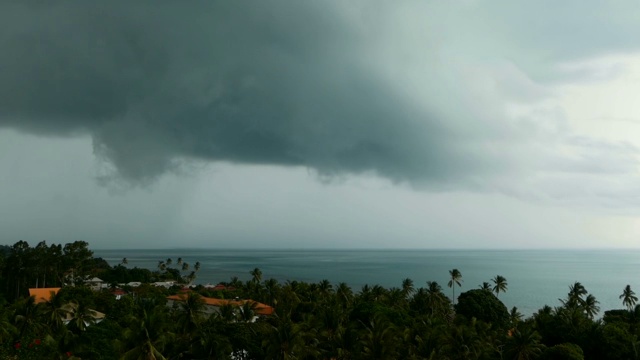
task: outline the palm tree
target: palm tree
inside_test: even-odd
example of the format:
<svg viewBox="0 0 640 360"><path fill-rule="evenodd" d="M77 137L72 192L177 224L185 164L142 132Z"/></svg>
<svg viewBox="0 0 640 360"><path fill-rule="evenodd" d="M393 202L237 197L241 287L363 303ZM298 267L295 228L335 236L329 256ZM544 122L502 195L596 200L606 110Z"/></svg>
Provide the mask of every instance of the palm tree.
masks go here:
<svg viewBox="0 0 640 360"><path fill-rule="evenodd" d="M496 294L498 297L500 292L506 292L507 288L507 279L502 276L498 275L493 279L492 280L495 285L493 288L493 290Z"/></svg>
<svg viewBox="0 0 640 360"><path fill-rule="evenodd" d="M79 332L82 332L86 330L89 325L95 324L97 312L91 309L83 302L74 302L71 306L71 310L72 320L70 323L71 327Z"/></svg>
<svg viewBox="0 0 640 360"><path fill-rule="evenodd" d="M172 259L171 258L167 258L166 262L166 266L169 267L170 267L172 263Z"/></svg>
<svg viewBox="0 0 640 360"><path fill-rule="evenodd" d="M182 271L188 271L189 267L189 264L187 262L183 262L182 265Z"/></svg>
<svg viewBox="0 0 640 360"><path fill-rule="evenodd" d="M486 282L483 282L479 287L481 290L492 291L492 289L490 283Z"/></svg>
<svg viewBox="0 0 640 360"><path fill-rule="evenodd" d="M462 275L460 271L457 269L453 269L449 271L450 275L450 279L448 283L448 287L452 288L452 300L455 305L455 285L461 286L462 279Z"/></svg>
<svg viewBox="0 0 640 360"><path fill-rule="evenodd" d="M277 326L273 326L267 338L263 340L262 345L265 350L267 359L295 359L299 353L303 352L305 347L305 343L303 338L303 334L299 325L294 323L288 319L280 319Z"/></svg>
<svg viewBox="0 0 640 360"><path fill-rule="evenodd" d="M584 306L584 310L588 318L593 319L598 312L599 312L600 308L597 304L599 303L596 299L592 294L589 294L585 299L583 305Z"/></svg>
<svg viewBox="0 0 640 360"><path fill-rule="evenodd" d="M353 294L352 290L346 283L342 282L338 284L336 291L337 298L340 303L345 308L350 304L353 298Z"/></svg>
<svg viewBox="0 0 640 360"><path fill-rule="evenodd" d="M63 326L63 321L72 310L71 306L64 302L60 292L57 293L53 291L51 291L50 299L40 305L42 308L42 312L46 323L54 332L58 332Z"/></svg>
<svg viewBox="0 0 640 360"><path fill-rule="evenodd" d="M584 303L582 296L588 293L585 287L579 282L576 282L572 285L570 285L570 290L567 296L567 301L563 303L568 307L575 307Z"/></svg>
<svg viewBox="0 0 640 360"><path fill-rule="evenodd" d="M238 311L237 310L238 306L231 303L226 303L219 307L219 314L222 319L227 322L236 322L237 313Z"/></svg>
<svg viewBox="0 0 640 360"><path fill-rule="evenodd" d="M0 342L3 343L8 342L16 334L17 330L13 325L9 319L9 313L3 309L0 312Z"/></svg>
<svg viewBox="0 0 640 360"><path fill-rule="evenodd" d="M449 330L445 330L441 341L445 352L449 359L473 359L477 360L484 358L483 353L489 351L487 342L483 341L482 334L487 333L489 325L483 322L473 320L466 326L451 326Z"/></svg>
<svg viewBox="0 0 640 360"><path fill-rule="evenodd" d="M372 297L371 292L371 287L368 285L370 284L364 284L361 289L358 293L357 295L360 299L368 302L369 300L370 302Z"/></svg>
<svg viewBox="0 0 640 360"><path fill-rule="evenodd" d="M127 360L167 360L158 349L154 344L154 342L141 336L139 336L140 341L139 345L131 349L124 354L120 359ZM138 327L131 331L139 331L141 332L147 329L138 325ZM125 330L125 337L132 338L137 335L131 335Z"/></svg>
<svg viewBox="0 0 640 360"><path fill-rule="evenodd" d="M224 359L229 358L229 354L233 353L233 348L228 338L219 329L225 326L220 317L213 314L207 321L202 324L202 328L195 333L195 337L191 349L196 359Z"/></svg>
<svg viewBox="0 0 640 360"><path fill-rule="evenodd" d="M379 301L384 298L387 294L388 290L381 286L376 284L371 289L371 295L374 301Z"/></svg>
<svg viewBox="0 0 640 360"><path fill-rule="evenodd" d="M229 283L229 286L237 289L241 287L242 286L242 282L239 280L237 276L232 276Z"/></svg>
<svg viewBox="0 0 640 360"><path fill-rule="evenodd" d="M192 270L188 276L187 275L188 285L191 285L195 279L196 277L196 272Z"/></svg>
<svg viewBox="0 0 640 360"><path fill-rule="evenodd" d="M255 283L260 283L262 278L262 271L258 268L257 267L249 273L252 275L252 281Z"/></svg>
<svg viewBox="0 0 640 360"><path fill-rule="evenodd" d="M40 320L40 313L41 309L35 302L35 297L32 296L20 302L17 305L14 318L14 324L17 329L19 329L18 339L21 339L26 332L30 329L37 333L37 332L46 326Z"/></svg>
<svg viewBox="0 0 640 360"><path fill-rule="evenodd" d="M448 299L442 291L442 287L435 281L427 281L427 288L426 292L422 292L419 290L420 293L424 294L426 298L426 302L427 306L431 309L431 315L439 314L444 316L450 308L450 304Z"/></svg>
<svg viewBox="0 0 640 360"><path fill-rule="evenodd" d="M389 289L388 290L385 297L386 303L391 307L398 307L402 308L406 302L406 296L403 290L394 287Z"/></svg>
<svg viewBox="0 0 640 360"><path fill-rule="evenodd" d="M511 310L509 315L511 324L512 326L516 326L517 324L521 322L524 316L523 314L519 312L517 307L515 305Z"/></svg>
<svg viewBox="0 0 640 360"><path fill-rule="evenodd" d="M201 267L201 263L198 261L197 261L194 266L194 270L197 272L199 271Z"/></svg>
<svg viewBox="0 0 640 360"><path fill-rule="evenodd" d="M184 301L179 303L179 309L177 322L183 334L191 334L199 325L203 316L205 308L205 302L201 295L192 292L187 295Z"/></svg>
<svg viewBox="0 0 640 360"><path fill-rule="evenodd" d="M415 290L413 280L409 278L407 278L402 281L402 291L405 297L407 297L413 294Z"/></svg>
<svg viewBox="0 0 640 360"><path fill-rule="evenodd" d="M183 263L183 259L180 257L178 257L177 261L177 265L179 266Z"/></svg>
<svg viewBox="0 0 640 360"><path fill-rule="evenodd" d="M158 260L158 269L161 271L165 271L166 267L166 265L164 261L160 260L159 262Z"/></svg>
<svg viewBox="0 0 640 360"><path fill-rule="evenodd" d="M277 294L279 290L279 286L278 281L272 278L265 281L264 287L266 291L266 295L267 297L264 301L268 304L272 306L276 305L276 302Z"/></svg>
<svg viewBox="0 0 640 360"><path fill-rule="evenodd" d="M625 306L631 311L638 300L639 299L635 296L635 292L633 292L630 286L631 285L626 285L626 286L623 291L623 293L618 297L623 300L623 305Z"/></svg>
<svg viewBox="0 0 640 360"><path fill-rule="evenodd" d="M145 300L141 300L136 304L138 315L130 317L130 326L124 330L121 342L124 352L121 359L126 360L167 360L161 353L165 344L170 342L171 333L167 331L168 329L168 324L166 320L166 307L157 304L153 301Z"/></svg>
<svg viewBox="0 0 640 360"><path fill-rule="evenodd" d="M320 295L319 300L326 300L333 292L333 286L328 279L322 279L317 285L317 291L319 295Z"/></svg>
<svg viewBox="0 0 640 360"><path fill-rule="evenodd" d="M122 263L120 264L124 266L128 264L128 259L125 257L124 257L121 262Z"/></svg>
<svg viewBox="0 0 640 360"><path fill-rule="evenodd" d="M398 336L399 333L390 321L389 321L382 315L378 313L374 315L368 324L364 324L365 328L364 336L361 337L362 352L365 358L374 359L393 359L399 357L396 351L400 342Z"/></svg>
<svg viewBox="0 0 640 360"><path fill-rule="evenodd" d="M537 359L542 352L544 345L541 344L541 336L530 326L524 325L515 329L507 340L505 347L505 352L506 356L505 359L513 359L522 360Z"/></svg>
<svg viewBox="0 0 640 360"><path fill-rule="evenodd" d="M257 306L257 303L253 301L246 301L242 304L243 305L238 307L238 317L240 320L248 323L253 321L255 314L255 310Z"/></svg>
<svg viewBox="0 0 640 360"><path fill-rule="evenodd" d="M341 304L333 297L333 300L325 305L318 309L316 321L316 325L312 325L315 329L320 345L320 350L324 359L333 359L338 358L340 343L340 332L343 328L345 317Z"/></svg>

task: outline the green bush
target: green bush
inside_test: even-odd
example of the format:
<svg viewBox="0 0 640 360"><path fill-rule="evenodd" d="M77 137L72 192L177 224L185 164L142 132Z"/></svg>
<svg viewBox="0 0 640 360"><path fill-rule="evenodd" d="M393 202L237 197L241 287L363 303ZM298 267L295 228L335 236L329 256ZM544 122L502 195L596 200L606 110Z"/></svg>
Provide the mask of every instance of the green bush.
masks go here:
<svg viewBox="0 0 640 360"><path fill-rule="evenodd" d="M541 358L543 360L584 360L584 355L582 349L578 345L570 343L565 343L563 344L559 344L547 349L543 354Z"/></svg>
<svg viewBox="0 0 640 360"><path fill-rule="evenodd" d="M506 327L509 321L509 313L506 307L493 293L480 289L475 289L462 293L458 298L458 302L455 306L456 313L470 319L474 317L479 320L489 323L501 328Z"/></svg>

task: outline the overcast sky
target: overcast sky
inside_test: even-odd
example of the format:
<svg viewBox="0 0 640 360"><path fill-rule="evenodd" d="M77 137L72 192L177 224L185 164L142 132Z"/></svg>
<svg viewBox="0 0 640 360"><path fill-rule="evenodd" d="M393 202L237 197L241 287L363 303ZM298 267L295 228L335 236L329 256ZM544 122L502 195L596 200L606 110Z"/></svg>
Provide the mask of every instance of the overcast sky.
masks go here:
<svg viewBox="0 0 640 360"><path fill-rule="evenodd" d="M3 2L0 6L0 243L87 240L93 248L198 247L271 248L605 248L640 247L640 2L634 0L610 2L596 1L339 1L75 2Z"/></svg>

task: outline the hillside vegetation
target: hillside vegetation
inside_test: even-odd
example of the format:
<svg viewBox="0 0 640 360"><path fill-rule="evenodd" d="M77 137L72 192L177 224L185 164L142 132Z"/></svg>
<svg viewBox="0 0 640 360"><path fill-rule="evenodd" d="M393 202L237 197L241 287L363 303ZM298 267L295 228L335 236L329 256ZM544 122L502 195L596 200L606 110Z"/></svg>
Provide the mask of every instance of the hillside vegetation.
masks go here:
<svg viewBox="0 0 640 360"><path fill-rule="evenodd" d="M62 245L40 243L33 247L22 240L0 252L0 359L451 359L639 359L640 307L629 285L620 296L623 309L606 312L600 319L597 300L578 282L570 285L568 294L555 308L541 303L540 311L525 319L516 308L507 309L497 296L508 289L507 279L499 275L473 290L456 293L464 277L457 269L450 270L450 281L442 286L434 281L415 285L411 279L399 280L398 287L384 288L374 284L353 290L344 283L288 281L281 283L273 279L263 279L260 269L250 270L253 279L243 282L234 277L216 289L193 286L186 292L184 287L196 279L200 264L186 264L180 259L159 259L157 270L130 268L125 259L115 267L94 256L86 242L79 241ZM202 297L225 299L250 299L272 306L276 313L258 317L250 303L244 306L224 305L211 312ZM28 288L62 288L46 302L29 296ZM108 284L102 289L91 289L87 280L98 276ZM185 301L168 306L167 295L184 294ZM176 281L173 287L152 286L152 281ZM133 281L144 283L137 287L122 285ZM448 296L456 298L455 305Z"/></svg>

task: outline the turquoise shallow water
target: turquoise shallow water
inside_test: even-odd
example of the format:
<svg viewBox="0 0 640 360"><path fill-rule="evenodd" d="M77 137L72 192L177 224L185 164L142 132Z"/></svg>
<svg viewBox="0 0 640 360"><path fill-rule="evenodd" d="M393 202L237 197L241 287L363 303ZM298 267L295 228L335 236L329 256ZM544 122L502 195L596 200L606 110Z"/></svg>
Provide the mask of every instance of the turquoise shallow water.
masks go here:
<svg viewBox="0 0 640 360"><path fill-rule="evenodd" d="M345 282L357 291L365 284L379 284L385 287L400 287L402 280L407 277L413 280L416 287L425 286L426 281L438 281L451 297L451 289L446 287L449 269L458 268L462 273L464 283L456 293L478 287L481 283L501 274L508 279L508 291L499 297L507 307L517 306L522 313L529 316L544 305L557 306L560 298L564 298L570 285L579 280L600 302L601 311L622 307L619 297L627 283L640 295L640 250L391 250L242 250L186 249L150 250L94 250L95 256L103 257L113 266L127 256L130 268L134 266L155 269L159 260L181 257L192 265L197 261L202 264L196 282L204 284L227 281L235 275L242 280L250 279L249 271L256 267L262 270L264 279L273 278L281 281L292 280L315 282L326 279L334 283Z"/></svg>

